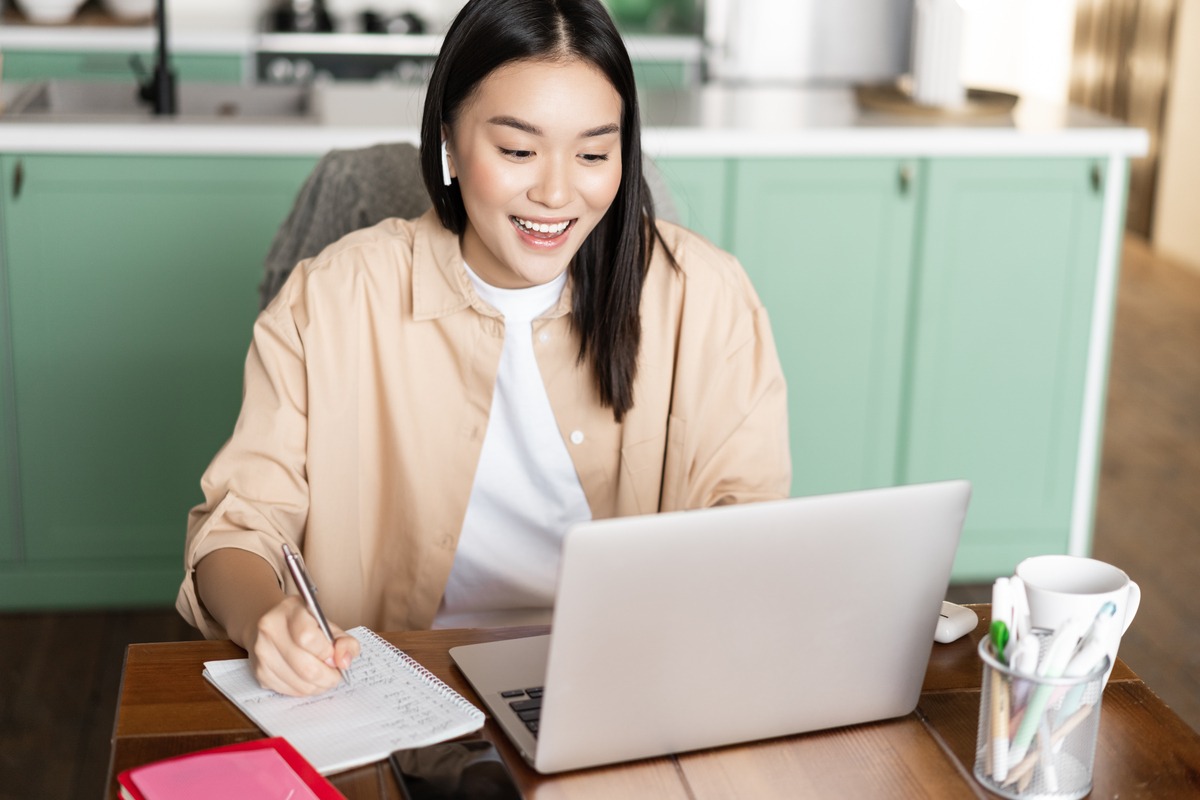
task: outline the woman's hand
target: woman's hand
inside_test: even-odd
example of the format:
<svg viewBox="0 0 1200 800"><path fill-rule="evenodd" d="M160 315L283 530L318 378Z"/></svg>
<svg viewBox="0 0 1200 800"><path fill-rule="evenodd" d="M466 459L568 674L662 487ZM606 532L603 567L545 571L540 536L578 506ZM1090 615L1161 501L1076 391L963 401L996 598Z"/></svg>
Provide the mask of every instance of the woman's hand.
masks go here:
<svg viewBox="0 0 1200 800"><path fill-rule="evenodd" d="M262 686L288 695L312 695L331 689L342 680L339 669L347 668L360 651L359 642L331 623L336 641L329 642L299 596L285 596L271 566L257 554L233 548L223 548L206 555L196 566L197 591L208 612L224 627L233 641L249 653L253 674Z"/></svg>
<svg viewBox="0 0 1200 800"><path fill-rule="evenodd" d="M330 627L336 639L330 644L300 596L288 596L261 616L244 643L249 655L253 674L262 686L284 694L298 696L319 694L337 686L343 680L339 670L349 668L352 661L360 652L359 642L331 623Z"/></svg>

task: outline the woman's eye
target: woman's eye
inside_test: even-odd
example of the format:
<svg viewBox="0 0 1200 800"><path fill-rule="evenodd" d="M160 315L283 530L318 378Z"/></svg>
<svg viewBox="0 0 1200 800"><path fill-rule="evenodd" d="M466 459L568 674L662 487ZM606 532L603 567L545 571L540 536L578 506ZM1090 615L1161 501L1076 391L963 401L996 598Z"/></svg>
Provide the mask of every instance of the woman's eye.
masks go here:
<svg viewBox="0 0 1200 800"><path fill-rule="evenodd" d="M534 152L527 150L510 149L501 147L499 149L502 154L506 156L518 159L525 159L532 156Z"/></svg>
<svg viewBox="0 0 1200 800"><path fill-rule="evenodd" d="M581 154L581 159L588 163L600 163L608 160L609 158L608 154Z"/></svg>

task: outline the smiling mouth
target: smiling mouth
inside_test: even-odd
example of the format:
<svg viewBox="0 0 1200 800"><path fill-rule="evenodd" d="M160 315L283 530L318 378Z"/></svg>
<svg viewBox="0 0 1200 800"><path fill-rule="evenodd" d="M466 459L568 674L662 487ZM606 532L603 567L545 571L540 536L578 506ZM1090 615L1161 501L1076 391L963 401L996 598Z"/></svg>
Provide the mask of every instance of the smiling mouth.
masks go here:
<svg viewBox="0 0 1200 800"><path fill-rule="evenodd" d="M510 215L510 220L520 233L539 239L548 240L557 239L573 226L575 219L553 223L540 223Z"/></svg>

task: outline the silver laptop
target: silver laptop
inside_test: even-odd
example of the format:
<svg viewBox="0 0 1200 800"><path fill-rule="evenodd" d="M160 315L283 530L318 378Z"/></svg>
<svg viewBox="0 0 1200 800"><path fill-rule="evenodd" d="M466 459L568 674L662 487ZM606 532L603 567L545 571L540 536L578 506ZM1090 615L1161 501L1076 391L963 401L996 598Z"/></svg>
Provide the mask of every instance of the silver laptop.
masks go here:
<svg viewBox="0 0 1200 800"><path fill-rule="evenodd" d="M917 704L970 495L967 481L952 481L683 512L593 521L572 527L564 541L552 628L550 635L456 647L449 654L534 770L549 773L902 716Z"/></svg>

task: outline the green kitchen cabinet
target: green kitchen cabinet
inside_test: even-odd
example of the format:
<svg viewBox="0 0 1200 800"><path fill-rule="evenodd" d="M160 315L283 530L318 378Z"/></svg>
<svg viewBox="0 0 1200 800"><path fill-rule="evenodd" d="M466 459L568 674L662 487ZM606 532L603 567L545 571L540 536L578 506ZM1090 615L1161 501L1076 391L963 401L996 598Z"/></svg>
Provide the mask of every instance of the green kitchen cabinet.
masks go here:
<svg viewBox="0 0 1200 800"><path fill-rule="evenodd" d="M148 73L153 67L154 55L150 52L116 51L108 50L62 51L9 49L4 51L4 79L15 81L27 81L51 79L121 81L132 81L140 79L131 63L133 56L138 56ZM176 52L171 55L171 61L179 80L237 84L243 82L245 71L243 55L233 53L196 53Z"/></svg>
<svg viewBox="0 0 1200 800"><path fill-rule="evenodd" d="M12 378L6 275L3 265L3 240L0 232L0 566L19 557L19 549L17 508L19 503L19 490L13 420L14 390Z"/></svg>
<svg viewBox="0 0 1200 800"><path fill-rule="evenodd" d="M731 191L735 163L728 159L704 158L662 158L654 161L669 188L680 224L704 236L722 248L729 249L730 236L729 225L730 216L727 201Z"/></svg>
<svg viewBox="0 0 1200 800"><path fill-rule="evenodd" d="M897 159L746 159L736 164L731 250L740 257L768 311L788 384L790 437L793 460L793 495L806 495L894 484L900 420L896 410L900 407L917 201L917 168L913 162Z"/></svg>
<svg viewBox="0 0 1200 800"><path fill-rule="evenodd" d="M1094 481L1079 456L1083 424L1089 350L1096 347L1095 303L1106 161L1087 158L659 157L680 221L740 257L768 309L788 384L795 496L965 476L975 489L954 573L956 580L989 580L1031 553L1067 551L1069 532L1078 519L1079 481ZM265 251L317 158L5 155L0 161L0 609L167 604L178 586L186 510L200 500L198 476L232 429Z"/></svg>
<svg viewBox="0 0 1200 800"><path fill-rule="evenodd" d="M230 431L240 402L241 371L256 310L264 254L315 158L161 157L6 155L1 158L3 258L14 408L4 407L4 429L14 431L20 504L14 559L0 564L0 608L160 604L171 602L179 581L186 510L200 500L198 477Z"/></svg>
<svg viewBox="0 0 1200 800"><path fill-rule="evenodd" d="M981 580L1008 573L1021 557L1040 552L1067 552L1077 480L1095 480L1080 473L1079 450L1103 205L1098 161L1086 158L995 158L963 159L743 159L735 164L730 249L740 257L768 309L788 384L794 496L956 478L972 480L974 493L954 571L956 580Z"/></svg>
<svg viewBox="0 0 1200 800"><path fill-rule="evenodd" d="M959 577L982 579L1005 573L1031 553L1066 552L1075 490L1102 213L1101 162L1086 158L1028 159L941 159L928 162L912 315L908 384L903 411L904 440L898 478L907 483L966 476L974 482L972 504L955 569Z"/></svg>

